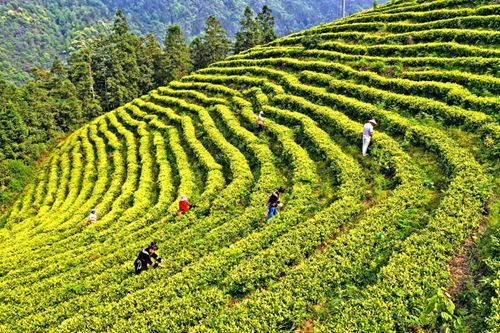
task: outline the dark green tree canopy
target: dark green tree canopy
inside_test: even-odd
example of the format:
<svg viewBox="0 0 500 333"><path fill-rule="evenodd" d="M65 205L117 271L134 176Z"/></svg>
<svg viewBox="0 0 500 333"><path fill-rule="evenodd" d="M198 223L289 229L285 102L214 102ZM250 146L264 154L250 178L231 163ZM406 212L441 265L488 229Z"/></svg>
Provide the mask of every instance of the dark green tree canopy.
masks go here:
<svg viewBox="0 0 500 333"><path fill-rule="evenodd" d="M254 19L254 14L251 8L248 5L245 9L242 20L240 21L241 27L240 31L236 35L236 39L234 51L236 53L238 53L255 46L261 43L262 36L260 24Z"/></svg>
<svg viewBox="0 0 500 333"><path fill-rule="evenodd" d="M232 38L240 28L241 13L247 4L256 12L265 4L273 9L276 20L276 31L280 36L340 17L341 3L324 0L241 0L221 1L203 0L193 1L171 0L83 0L79 1L45 0L10 0L0 2L0 33L2 40L0 51L0 75L9 82L24 83L32 78L30 70L33 66L50 67L55 56L67 55L69 46L71 52L82 47L89 47L88 42L101 34L107 34L112 28L117 35L129 34L128 27L141 35L153 33L163 46L163 38L169 25L180 24L185 36L190 40L199 35L204 27L204 22L209 15L215 15ZM363 8L371 8L374 0L358 0L354 2L348 2L348 11L353 13ZM116 9L120 9L120 15L115 19Z"/></svg>
<svg viewBox="0 0 500 333"><path fill-rule="evenodd" d="M272 14L272 10L266 5L264 5L261 12L257 16L257 21L261 30L261 43L266 44L276 39L277 37L275 31L275 20Z"/></svg>
<svg viewBox="0 0 500 333"><path fill-rule="evenodd" d="M190 52L193 69L197 70L206 66L206 62L204 54L204 50L203 39L200 37L195 37L191 43L190 46Z"/></svg>
<svg viewBox="0 0 500 333"><path fill-rule="evenodd" d="M123 36L129 33L130 29L126 18L122 10L118 10L116 13L115 18L113 29L112 28L113 33L119 36Z"/></svg>
<svg viewBox="0 0 500 333"><path fill-rule="evenodd" d="M165 55L167 76L166 80L167 82L178 79L190 72L192 68L190 57L190 51L188 46L186 45L185 40L179 25L173 25L168 28L165 39Z"/></svg>
<svg viewBox="0 0 500 333"><path fill-rule="evenodd" d="M203 33L203 37L199 40L193 41L191 48L193 58L194 68L197 69L206 67L212 63L223 60L229 53L231 49L231 40L227 37L227 33L223 28L218 20L213 16L209 16L206 22L205 29Z"/></svg>

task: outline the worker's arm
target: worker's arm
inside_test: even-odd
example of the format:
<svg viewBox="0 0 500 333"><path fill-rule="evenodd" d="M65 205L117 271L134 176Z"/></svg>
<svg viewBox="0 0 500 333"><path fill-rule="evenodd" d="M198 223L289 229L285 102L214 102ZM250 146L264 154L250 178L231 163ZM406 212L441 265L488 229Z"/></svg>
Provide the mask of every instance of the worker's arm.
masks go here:
<svg viewBox="0 0 500 333"><path fill-rule="evenodd" d="M156 267L160 266L163 267L163 265L161 265L162 261L162 259L155 253L150 256L155 259L156 263L152 263L151 261L151 265L156 268Z"/></svg>

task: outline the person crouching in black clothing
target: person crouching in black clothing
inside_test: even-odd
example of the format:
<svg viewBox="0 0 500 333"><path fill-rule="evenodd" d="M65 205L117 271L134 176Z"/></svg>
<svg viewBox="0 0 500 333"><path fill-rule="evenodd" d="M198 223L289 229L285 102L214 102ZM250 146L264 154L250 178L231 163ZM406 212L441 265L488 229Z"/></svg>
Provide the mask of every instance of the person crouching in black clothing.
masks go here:
<svg viewBox="0 0 500 333"><path fill-rule="evenodd" d="M134 263L135 269L135 274L139 274L143 271L147 270L149 266L156 268L161 265L161 258L154 252L159 248L154 241L151 244L140 252L139 253L137 258ZM156 262L154 264L150 258L154 258Z"/></svg>

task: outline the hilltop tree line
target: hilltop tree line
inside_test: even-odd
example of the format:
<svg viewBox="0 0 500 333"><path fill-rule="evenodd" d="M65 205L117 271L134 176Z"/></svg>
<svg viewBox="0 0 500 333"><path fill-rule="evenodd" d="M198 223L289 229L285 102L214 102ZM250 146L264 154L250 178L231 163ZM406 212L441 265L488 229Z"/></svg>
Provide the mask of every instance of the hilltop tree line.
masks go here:
<svg viewBox="0 0 500 333"><path fill-rule="evenodd" d="M10 201L13 194L21 189L24 178L32 172L30 167L53 142L56 138L77 128L95 117L112 110L157 87L221 60L233 52L237 53L256 45L269 42L276 38L274 31L274 20L268 7L264 6L261 12L255 18L250 6L246 8L241 23L241 31L237 33L234 44L228 37L227 33L215 17L208 17L203 34L187 44L180 27L176 25L168 27L162 46L152 34L137 36L132 32L122 11L118 10L111 33L101 35L86 46L74 51L65 62L56 57L50 69L32 68L33 79L19 87L0 80L0 181L0 207Z"/></svg>

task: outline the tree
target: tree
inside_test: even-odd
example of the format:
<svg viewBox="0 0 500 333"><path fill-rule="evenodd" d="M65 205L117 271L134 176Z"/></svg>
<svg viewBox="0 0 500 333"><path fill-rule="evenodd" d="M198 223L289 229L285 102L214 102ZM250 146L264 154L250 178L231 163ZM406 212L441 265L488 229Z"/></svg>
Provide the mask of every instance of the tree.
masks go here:
<svg viewBox="0 0 500 333"><path fill-rule="evenodd" d="M209 16L206 23L204 41L206 52L207 59L208 61L207 66L212 63L223 60L230 52L231 45L231 41L227 36L227 32L222 27L219 21L213 16Z"/></svg>
<svg viewBox="0 0 500 333"><path fill-rule="evenodd" d="M79 125L83 124L82 109L82 102L78 99L75 86L73 84L67 77L67 72L63 64L57 56L50 71L50 77L46 83L43 83L43 87L47 89L49 98L48 102L52 106L54 120L58 130L62 130L64 132L74 129L75 125Z"/></svg>
<svg viewBox="0 0 500 333"><path fill-rule="evenodd" d="M227 36L227 32L222 27L219 21L213 16L209 16L206 22L204 34L201 40L197 40L195 45L192 44L191 49L195 69L203 68L206 67L212 63L223 60L230 52L231 42Z"/></svg>
<svg viewBox="0 0 500 333"><path fill-rule="evenodd" d="M239 53L243 51L253 47L261 43L262 36L261 35L261 28L259 24L253 17L254 14L251 8L248 5L245 9L243 18L240 22L241 26L241 30L236 34L236 39L234 52Z"/></svg>
<svg viewBox="0 0 500 333"><path fill-rule="evenodd" d="M69 64L68 77L75 87L77 96L82 103L82 113L84 119L88 121L102 113L102 109L94 89L94 81L92 69L92 60L90 54L90 50L87 48L72 53L69 59Z"/></svg>
<svg viewBox="0 0 500 333"><path fill-rule="evenodd" d="M138 48L142 42L130 31L125 17L121 11L117 11L115 23L112 32L109 36L102 36L94 42L91 48L92 66L92 71L94 75L95 85L95 89L101 101L101 105L105 111L109 111L131 100L139 95L139 90L138 86L141 81L141 76L138 64Z"/></svg>
<svg viewBox="0 0 500 333"><path fill-rule="evenodd" d="M60 87L51 91L50 95L54 100L54 109L55 123L59 130L66 132L73 130L82 125L84 122L82 110L82 102L78 99L76 89L69 79L63 80Z"/></svg>
<svg viewBox="0 0 500 333"><path fill-rule="evenodd" d="M257 21L261 30L262 37L261 41L264 45L276 39L277 36L274 30L275 26L275 21L272 15L271 10L268 6L264 5L262 9L262 12L257 15Z"/></svg>
<svg viewBox="0 0 500 333"><path fill-rule="evenodd" d="M122 36L126 35L130 33L130 29L126 18L122 10L117 10L116 15L115 13L116 19L115 17L114 25L112 30L113 34L120 36Z"/></svg>
<svg viewBox="0 0 500 333"><path fill-rule="evenodd" d="M206 66L204 51L203 39L200 37L195 37L191 43L190 46L191 62L192 60L193 69L197 70Z"/></svg>
<svg viewBox="0 0 500 333"><path fill-rule="evenodd" d="M52 77L52 81L53 85L58 86L60 85L63 80L67 77L67 72L63 64L59 58L60 57L55 57L54 61L51 68L50 73Z"/></svg>
<svg viewBox="0 0 500 333"><path fill-rule="evenodd" d="M37 159L40 153L46 149L51 139L60 133L54 120L56 115L55 110L57 109L54 102L54 98L50 94L50 90L46 88L47 84L50 79L50 71L48 71L47 81L30 81L19 89L19 98L15 101L16 107L28 130L28 135L21 145L21 153L18 157L26 160L33 159Z"/></svg>
<svg viewBox="0 0 500 333"><path fill-rule="evenodd" d="M155 73L158 69L157 60L162 57L162 51L160 45L156 39L152 34L149 34L144 37L139 38L140 43L138 44L136 49L137 55L137 63L140 74L137 83L140 96L154 89L157 85L155 81Z"/></svg>
<svg viewBox="0 0 500 333"><path fill-rule="evenodd" d="M173 25L168 28L165 39L165 56L167 68L167 82L178 79L188 74L192 70L191 59L189 48L185 43L183 35L180 26L176 25Z"/></svg>
<svg viewBox="0 0 500 333"><path fill-rule="evenodd" d="M102 36L93 42L90 49L91 67L91 71L93 75L94 84L94 88L99 101L100 105L105 112L110 110L110 105L108 88L107 83L107 77L111 75L111 68L109 49L107 45L106 36Z"/></svg>
<svg viewBox="0 0 500 333"><path fill-rule="evenodd" d="M3 157L12 158L17 158L21 150L20 146L27 139L28 133L28 129L24 120L19 111L19 102L18 104L19 94L18 90L15 86L7 85L4 81L0 81L0 147L2 147L1 154L2 152Z"/></svg>

